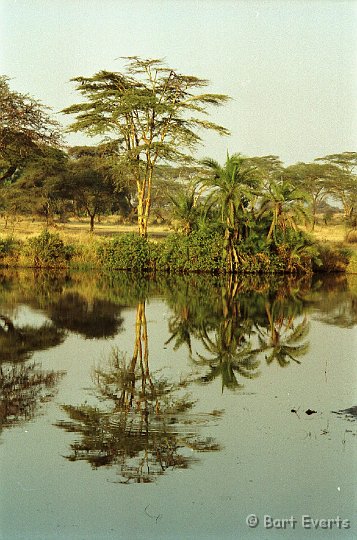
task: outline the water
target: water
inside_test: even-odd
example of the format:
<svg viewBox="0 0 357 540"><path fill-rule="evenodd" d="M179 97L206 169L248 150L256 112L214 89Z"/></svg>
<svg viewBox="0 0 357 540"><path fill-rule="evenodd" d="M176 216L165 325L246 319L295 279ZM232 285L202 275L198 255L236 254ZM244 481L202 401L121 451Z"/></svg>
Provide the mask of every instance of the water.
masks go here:
<svg viewBox="0 0 357 540"><path fill-rule="evenodd" d="M269 538L309 538L327 535L331 538L356 538L356 408L357 276L294 281L290 279L268 280L251 279L223 280L198 276L145 279L123 274L112 277L92 274L52 275L2 271L0 278L0 360L1 364L0 439L0 536L5 539L32 539ZM257 527L247 527L246 518L253 513L259 520Z"/></svg>

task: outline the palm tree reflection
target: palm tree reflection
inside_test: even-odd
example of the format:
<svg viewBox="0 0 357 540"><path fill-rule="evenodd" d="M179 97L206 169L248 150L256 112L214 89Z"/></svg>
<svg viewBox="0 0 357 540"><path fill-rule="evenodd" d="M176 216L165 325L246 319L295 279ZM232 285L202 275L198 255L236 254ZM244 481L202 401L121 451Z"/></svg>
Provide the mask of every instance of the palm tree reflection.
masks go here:
<svg viewBox="0 0 357 540"><path fill-rule="evenodd" d="M106 407L64 405L63 410L71 417L69 421L61 421L56 424L65 430L79 434L82 437L71 445L72 453L66 458L73 461L85 460L95 467L114 465L118 467L119 483L150 483L170 468L187 468L198 459L194 451L215 451L221 448L211 437L200 437L198 429L220 413L216 412L204 415L191 413L195 403L184 390L190 381L188 379L172 382L151 372L149 362L148 334L145 307L145 301L137 304L135 341L133 355L129 360L125 354L117 350L113 350L109 360L109 365L95 371L96 396Z"/></svg>
<svg viewBox="0 0 357 540"><path fill-rule="evenodd" d="M234 390L243 386L239 381L240 377L252 379L260 375L257 369L260 363L256 351L252 350L250 338L253 331L253 321L245 312L245 303L240 301L238 294L239 290L239 283L231 275L221 289L221 312L215 328L213 332L207 332L204 328L200 333L200 340L209 356L198 354L192 358L196 365L209 366L210 371L198 380L203 383L207 383L221 377L222 393L225 387Z"/></svg>
<svg viewBox="0 0 357 540"><path fill-rule="evenodd" d="M299 292L301 284L287 282L256 285L254 278L250 280L235 276L228 276L220 288L220 298L212 299L210 307L204 302L197 302L193 307L190 293L183 299L179 297L173 307L175 315L169 320L169 329L171 336L167 343L175 339L174 349L185 343L188 347L191 359L198 367L209 367L208 371L197 380L202 383L209 383L216 379L221 379L222 391L226 388L233 390L243 388L242 379L252 379L258 377L263 353L269 365L275 358L281 366L285 366L292 360L299 363L298 358L307 353L308 345L305 339L309 331L309 325L306 317L300 320L304 309L304 302ZM193 340L204 347L203 353L193 352Z"/></svg>
<svg viewBox="0 0 357 540"><path fill-rule="evenodd" d="M281 367L285 367L292 361L301 364L297 357L302 357L308 352L309 342L302 342L308 335L310 326L306 317L299 323L295 324L294 316L291 315L287 316L284 313L274 314L274 306L267 303L265 307L267 323L263 326L257 325L258 334L261 351L266 352L265 359L270 365L275 359Z"/></svg>

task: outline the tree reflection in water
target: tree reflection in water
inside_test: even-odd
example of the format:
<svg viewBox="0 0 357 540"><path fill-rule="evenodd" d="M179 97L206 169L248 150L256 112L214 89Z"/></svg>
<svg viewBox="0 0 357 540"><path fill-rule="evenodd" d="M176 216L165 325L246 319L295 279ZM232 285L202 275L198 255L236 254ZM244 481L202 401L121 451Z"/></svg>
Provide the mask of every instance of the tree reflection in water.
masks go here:
<svg viewBox="0 0 357 540"><path fill-rule="evenodd" d="M59 327L82 335L88 339L93 339L113 337L120 331L123 320L120 315L122 307L112 302L96 298L89 300L76 292L65 292L61 296L56 302L50 303L48 310L52 321Z"/></svg>
<svg viewBox="0 0 357 540"><path fill-rule="evenodd" d="M306 317L300 322L296 324L294 315L286 313L282 310L277 309L275 304L266 303L265 307L266 319L266 324L256 325L260 346L260 350L266 353L265 358L268 364L276 360L281 367L287 366L291 360L299 364L298 357L302 357L308 352L309 342L302 342L308 335L310 326Z"/></svg>
<svg viewBox="0 0 357 540"><path fill-rule="evenodd" d="M65 337L65 332L49 323L45 323L39 327L28 326L16 327L13 322L9 317L0 314L0 362L18 362L26 360L32 355L34 351L44 350L62 343Z"/></svg>
<svg viewBox="0 0 357 540"><path fill-rule="evenodd" d="M257 358L257 352L252 349L250 338L252 331L252 319L244 316L245 306L240 303L238 294L239 288L238 282L230 275L226 283L221 289L221 313L213 332L209 333L205 328L200 328L199 337L209 357L198 354L192 358L196 365L208 365L210 369L208 373L200 378L200 382L207 383L217 378L221 379L222 388L236 389L243 386L239 381L239 377L254 379L260 374L257 370L260 362Z"/></svg>
<svg viewBox="0 0 357 540"><path fill-rule="evenodd" d="M190 381L188 379L172 382L151 372L149 365L148 335L145 308L145 302L141 301L137 304L135 343L132 357L129 361L125 354L117 350L113 350L107 367L95 371L96 394L99 400L106 405L102 408L85 405L79 406L64 405L63 409L69 416L71 420L58 422L57 426L81 435L81 439L71 444L72 454L66 457L70 460L86 460L95 468L102 466L118 466L119 483L149 483L171 468L187 468L198 459L194 451L216 451L221 448L211 437L200 437L199 429L221 413L215 410L210 414L196 414L192 412L195 402L183 391Z"/></svg>
<svg viewBox="0 0 357 540"><path fill-rule="evenodd" d="M48 349L63 342L65 335L64 331L58 329L51 324L46 323L39 327L35 327L28 325L19 327L15 325L11 319L5 315L0 315L0 430L6 427L10 427L31 419L39 412L41 403L53 397L56 384L64 373L57 371L42 371L40 363L25 363L35 351Z"/></svg>
<svg viewBox="0 0 357 540"><path fill-rule="evenodd" d="M220 288L220 300L212 300L210 305L200 297L187 291L185 297L179 296L172 302L175 315L169 321L170 338L167 343L174 341L174 348L187 344L191 359L197 366L210 368L207 372L198 379L200 383L207 384L218 378L221 379L222 391L226 388L233 390L244 387L241 380L245 378L251 379L258 377L263 353L268 364L277 359L280 366L288 365L291 359L299 364L298 358L307 353L309 343L305 340L309 331L309 325L306 317L301 320L301 316L304 310L304 302L298 290L305 291L301 283L290 283L289 279L279 283L259 281L235 276L228 276ZM192 341L193 337L202 344L205 352L201 354L193 351Z"/></svg>
<svg viewBox="0 0 357 540"><path fill-rule="evenodd" d="M43 371L38 363L24 364L4 365L0 367L0 431L4 428L10 427L31 419L38 413L41 404L51 399L55 393L55 387L59 380L65 372Z"/></svg>

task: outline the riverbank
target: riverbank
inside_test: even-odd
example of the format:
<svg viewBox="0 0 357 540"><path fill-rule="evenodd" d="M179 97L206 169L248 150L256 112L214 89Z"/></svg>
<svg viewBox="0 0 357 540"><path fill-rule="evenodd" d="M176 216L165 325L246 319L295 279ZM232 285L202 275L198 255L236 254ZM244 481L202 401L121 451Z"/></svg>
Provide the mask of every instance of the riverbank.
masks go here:
<svg viewBox="0 0 357 540"><path fill-rule="evenodd" d="M108 218L97 225L93 233L89 233L87 220L70 220L66 223L55 223L48 226L43 222L26 219L20 219L3 228L0 237L0 265L11 267L45 267L70 266L74 268L106 268L111 270L120 269L184 272L209 272L220 273L225 271L222 259L222 235L217 233L194 233L189 237L176 233L167 225L152 224L147 242L136 235L136 225L120 224L113 218ZM357 245L344 242L345 230L341 224L331 226L316 226L315 231L310 233L311 243L299 251L283 246L275 246L274 250L243 252L237 265L237 272L256 273L302 273L312 271L357 273ZM322 258L321 269L315 262Z"/></svg>

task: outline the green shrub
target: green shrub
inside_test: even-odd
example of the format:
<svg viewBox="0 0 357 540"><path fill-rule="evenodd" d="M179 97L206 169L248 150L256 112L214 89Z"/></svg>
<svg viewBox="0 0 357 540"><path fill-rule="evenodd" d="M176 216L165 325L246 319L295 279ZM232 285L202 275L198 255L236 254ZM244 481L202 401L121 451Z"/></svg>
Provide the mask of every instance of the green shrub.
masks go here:
<svg viewBox="0 0 357 540"><path fill-rule="evenodd" d="M9 257L14 255L19 250L20 246L20 242L11 237L8 237L4 239L0 239L0 259L4 259L5 257Z"/></svg>
<svg viewBox="0 0 357 540"><path fill-rule="evenodd" d="M190 235L172 234L167 237L163 243L156 248L156 268L160 270L182 272L220 272L224 269L222 258L223 236L213 231L201 231L193 231Z"/></svg>
<svg viewBox="0 0 357 540"><path fill-rule="evenodd" d="M146 271L201 272L216 272L221 271L223 267L221 257L223 239L220 235L210 232L196 231L187 236L179 234L171 234L162 242L151 242L135 233L124 234L106 242L98 248L98 257L102 265L108 270L117 270L121 269L139 271Z"/></svg>
<svg viewBox="0 0 357 540"><path fill-rule="evenodd" d="M318 262L316 260L313 268L315 272L324 272L328 273L337 272L345 272L348 265L350 261L351 255L351 251L347 248L336 246L326 243L319 243L318 246Z"/></svg>
<svg viewBox="0 0 357 540"><path fill-rule="evenodd" d="M41 267L60 267L67 266L74 253L74 247L70 245L65 245L58 234L51 234L46 230L37 237L33 238L28 241L28 249L30 257L33 258L34 267L40 268Z"/></svg>
<svg viewBox="0 0 357 540"><path fill-rule="evenodd" d="M150 248L148 240L135 233L127 233L110 240L98 248L98 257L102 265L108 270L117 270L122 269L140 271L150 270L152 266L150 259Z"/></svg>

